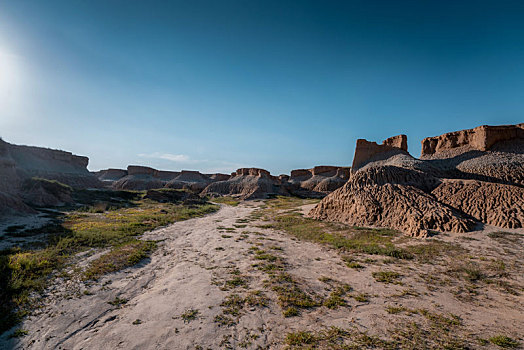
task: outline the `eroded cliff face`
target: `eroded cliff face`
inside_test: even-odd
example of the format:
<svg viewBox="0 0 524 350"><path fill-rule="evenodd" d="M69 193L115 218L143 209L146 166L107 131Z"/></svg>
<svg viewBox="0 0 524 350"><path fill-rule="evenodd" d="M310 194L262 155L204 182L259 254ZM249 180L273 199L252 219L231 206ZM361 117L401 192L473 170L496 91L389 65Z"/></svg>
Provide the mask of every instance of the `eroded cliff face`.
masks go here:
<svg viewBox="0 0 524 350"><path fill-rule="evenodd" d="M267 170L256 168L241 168L232 173L230 178L224 181L210 183L201 194L208 195L233 195L243 199L264 198L274 195L293 195L303 197L323 197L327 194L340 187L346 182L350 174L350 169L333 166L318 166L310 169L300 169L292 170L290 175L281 174L277 177L270 174Z"/></svg>
<svg viewBox="0 0 524 350"><path fill-rule="evenodd" d="M459 152L465 152L469 150L488 151L498 142L519 139L524 139L524 123L514 125L491 126L485 125L470 129L447 133L439 136L426 138L422 140L422 149L421 157L424 157L441 154L440 156L447 157L455 155Z"/></svg>
<svg viewBox="0 0 524 350"><path fill-rule="evenodd" d="M182 170L181 172L167 171L159 170L149 167L135 165L131 165L125 170L109 169L98 172L99 178L110 183L110 188L121 190L146 190L162 188L183 189L188 189L197 192L202 191L209 183L223 179L228 179L230 175L220 174L203 174L197 171Z"/></svg>
<svg viewBox="0 0 524 350"><path fill-rule="evenodd" d="M415 236L425 236L432 231L468 232L481 223L507 228L520 228L524 226L524 155L523 124L512 126L485 126L442 135L438 137L423 139L423 157L419 159L411 158L403 144L407 143L403 136L385 140L382 145L363 140L357 141L353 171L349 181L341 188L324 198L310 213L311 217L324 220L337 221L357 225L391 227Z"/></svg>
<svg viewBox="0 0 524 350"><path fill-rule="evenodd" d="M364 139L358 139L356 145L354 157L351 169L355 172L357 170L366 164L372 161L388 158L393 154L402 153L407 153L407 135L398 135L384 140L381 145L374 142L371 142Z"/></svg>
<svg viewBox="0 0 524 350"><path fill-rule="evenodd" d="M346 183L350 176L351 169L348 167L326 166L317 166L310 169L302 169L292 170L291 175L282 183L290 194L302 197L322 197L342 186Z"/></svg>
<svg viewBox="0 0 524 350"><path fill-rule="evenodd" d="M0 139L0 213L34 212L27 204L34 205L57 205L65 203L69 200L65 192L56 190L51 183L43 181L34 181L32 186L27 185L31 179L36 178L51 180L56 180L66 185L77 188L100 187L102 183L87 170L88 157L74 155L69 152L38 147L14 145Z"/></svg>
<svg viewBox="0 0 524 350"><path fill-rule="evenodd" d="M104 181L116 181L122 178L123 177L128 175L128 174L127 170L123 169L115 169L111 168L109 169L101 170L95 173L99 180Z"/></svg>
<svg viewBox="0 0 524 350"><path fill-rule="evenodd" d="M215 182L211 183L203 190L202 195L208 195L212 196L223 195L232 195L237 196L242 199L247 199L264 198L270 195L278 195L285 194L285 190L281 187L281 180L277 177L271 175L267 170L256 168L241 168L233 172L228 180Z"/></svg>
<svg viewBox="0 0 524 350"><path fill-rule="evenodd" d="M111 188L115 189L140 190L146 190L162 188L186 189L206 195L214 196L221 195L232 195L243 199L264 198L273 195L295 195L305 197L322 197L343 185L350 176L350 167L320 166L309 169L300 169L291 171L291 175L272 176L268 170L257 168L240 168L228 175L219 173L213 174L203 174L197 171L191 171L183 170L179 172L162 171L149 167L133 165L124 170L114 169L102 170L96 173L99 179L109 183Z"/></svg>

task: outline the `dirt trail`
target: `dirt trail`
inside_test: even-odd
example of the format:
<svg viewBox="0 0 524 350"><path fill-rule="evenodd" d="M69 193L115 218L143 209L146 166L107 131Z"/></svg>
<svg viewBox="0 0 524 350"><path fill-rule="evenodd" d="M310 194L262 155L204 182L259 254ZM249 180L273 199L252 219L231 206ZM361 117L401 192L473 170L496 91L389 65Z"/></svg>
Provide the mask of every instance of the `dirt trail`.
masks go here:
<svg viewBox="0 0 524 350"><path fill-rule="evenodd" d="M239 269L249 282L249 290L262 288L262 280L266 277L252 268L253 260L245 255L254 241L250 239L235 240L244 229L249 231L249 227L236 229L234 233L225 232L221 227L233 227L238 219L244 219L255 208L251 205L242 205L237 207L225 206L217 213L204 217L180 222L145 234L143 239L162 240L158 249L147 263L103 278L86 290L89 295L83 293L83 287L73 282L55 286L48 292L46 305L39 314L29 317L22 327L30 332L18 345L6 343L6 348L53 349L193 349L199 345L205 348L236 347L243 342L264 346L275 345L280 341L289 324L297 321L284 319L279 306L271 302L270 307L248 310L235 327L219 326L213 319L222 312L220 305L231 291L221 290L221 283L229 278L232 269ZM273 233L273 237L264 237L273 244L296 251L300 259L306 263L314 257L325 255L317 245L306 243L296 243L285 237ZM191 308L199 311L195 320L185 321L179 316ZM120 307L110 305L116 298L128 300ZM135 320L140 320L141 324L133 325Z"/></svg>
<svg viewBox="0 0 524 350"><path fill-rule="evenodd" d="M327 326L354 327L376 334L386 334L390 323L384 310L386 304L403 300L391 296L401 293L406 287L375 282L369 275L379 267L369 266L363 272L347 268L336 251L317 244L300 241L277 231L256 227L260 222L244 222L260 203L248 202L235 207L225 205L215 214L180 222L145 234L143 239L160 240L159 247L148 261L139 266L106 276L86 288L85 284L72 281L57 284L47 292L45 306L25 321L22 328L28 330L28 335L17 340L2 339L5 349L181 349L262 348L279 349L287 332L304 329L319 330ZM277 296L267 285L267 274L253 267L256 262L250 251L255 246L273 250L286 259L286 271L314 293L326 294L326 283L319 280L323 275L351 285L355 293L365 293L374 299L371 303L348 299L348 305L334 310L322 306L301 313L300 317L285 318L277 301ZM464 318L467 325L487 330L495 320L497 328L521 323L522 305L516 308L513 296L508 296L506 300L491 300L497 307L488 304L471 311L446 294L436 293L433 297L410 299L406 304L412 308L426 307L443 313L450 310ZM237 315L238 323L234 325L222 325L216 320L224 311L223 301L233 294L244 296L255 290L261 290L268 298L267 306L244 306ZM425 289L414 282L407 281L411 289ZM243 283L227 285L236 278Z"/></svg>

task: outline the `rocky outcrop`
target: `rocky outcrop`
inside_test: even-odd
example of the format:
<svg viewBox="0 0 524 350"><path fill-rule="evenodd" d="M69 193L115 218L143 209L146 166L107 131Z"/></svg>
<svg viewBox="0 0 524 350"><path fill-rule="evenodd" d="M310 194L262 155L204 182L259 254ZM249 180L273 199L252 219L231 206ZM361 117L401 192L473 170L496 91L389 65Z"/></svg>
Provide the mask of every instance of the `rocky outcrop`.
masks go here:
<svg viewBox="0 0 524 350"><path fill-rule="evenodd" d="M127 170L123 169L114 169L110 168L110 169L101 170L95 173L99 180L104 181L110 181L108 182L116 181L128 175L128 174Z"/></svg>
<svg viewBox="0 0 524 350"><path fill-rule="evenodd" d="M468 232L481 223L507 228L519 228L524 226L524 145L521 132L523 125L492 127L488 126L446 134L436 138L423 139L426 147L420 160L410 156L407 152L405 136L388 139L382 145L358 139L351 179L341 188L327 196L310 212L310 216L318 219L343 222L354 225L390 227L417 236L423 236L432 231Z"/></svg>
<svg viewBox="0 0 524 350"><path fill-rule="evenodd" d="M350 173L350 167L322 166L317 166L310 169L299 169L291 171L291 175L287 178L281 177L282 182L290 194L302 197L322 197L342 186L349 179Z"/></svg>
<svg viewBox="0 0 524 350"><path fill-rule="evenodd" d="M133 175L128 175L116 181L112 184L111 188L115 190L132 190L137 191L162 188L168 183L159 179L151 178L138 177Z"/></svg>
<svg viewBox="0 0 524 350"><path fill-rule="evenodd" d="M117 179L113 180L112 188L120 190L145 190L162 188L181 189L187 189L196 192L202 191L209 183L223 179L228 179L229 175L219 174L213 174L213 176L209 176L196 171L182 170L181 172L165 171L155 169L150 167L131 165L126 169L126 175ZM110 178L110 174L118 175L109 169L99 172L99 179L106 179Z"/></svg>
<svg viewBox="0 0 524 350"><path fill-rule="evenodd" d="M440 172L439 177L457 179L471 179L480 181L514 185L524 187L524 169L523 165L524 149L524 138L517 137L509 140L503 140L491 145L487 151L481 151L473 148L469 145L465 145L453 148L443 149L433 154L426 155L421 158L425 163L430 165Z"/></svg>
<svg viewBox="0 0 524 350"><path fill-rule="evenodd" d="M398 148L406 152L408 151L407 140L407 136L403 134L395 136L394 136L387 139L383 141L382 145L390 147Z"/></svg>
<svg viewBox="0 0 524 350"><path fill-rule="evenodd" d="M303 197L323 197L328 193L342 186L349 179L350 168L346 167L326 166L319 166L309 169L302 169L292 170L290 175L282 174L277 177L270 174L267 170L256 168L241 168L232 173L229 179L210 183L201 194L214 196L219 195L230 195L237 196L243 199L264 198L275 195L293 195Z"/></svg>
<svg viewBox="0 0 524 350"><path fill-rule="evenodd" d="M106 169L95 173L101 181L111 184L111 188L119 190L146 190L162 188L183 189L199 193L217 195L222 194L237 195L243 198L262 198L272 194L287 195L291 194L303 197L323 197L328 193L342 186L350 176L350 167L318 166L311 169L293 170L290 175L272 176L269 171L258 168L240 168L229 175L220 173L210 174L203 174L197 171L182 170L181 172L162 171L147 166L129 165L127 170L115 169Z"/></svg>
<svg viewBox="0 0 524 350"><path fill-rule="evenodd" d="M117 179L113 180L111 187L118 190L146 190L158 188L162 188L171 180L181 173L177 172L161 171L150 167L134 165L129 165L126 171L126 175Z"/></svg>
<svg viewBox="0 0 524 350"><path fill-rule="evenodd" d="M485 151L490 150L492 146L499 142L517 139L524 139L524 123L514 125L491 126L485 125L470 129L447 133L439 136L425 138L422 142L422 152L421 157L429 156L439 153L445 153L451 151L458 151L463 152L469 150Z"/></svg>
<svg viewBox="0 0 524 350"><path fill-rule="evenodd" d="M351 168L355 171L366 164L373 161L389 158L391 155L399 153L407 153L407 135L398 135L384 140L381 145L374 142L371 142L364 139L358 139L356 145L353 162Z"/></svg>
<svg viewBox="0 0 524 350"><path fill-rule="evenodd" d="M263 169L257 168L240 168L231 174L231 177L244 176L248 176L267 177L272 177L269 171Z"/></svg>
<svg viewBox="0 0 524 350"><path fill-rule="evenodd" d="M267 170L256 168L241 168L232 173L230 178L225 181L219 181L211 183L203 190L202 195L208 195L212 196L223 195L232 195L237 196L242 199L246 199L265 198L272 195L282 195L287 194L278 177L272 176Z"/></svg>
<svg viewBox="0 0 524 350"><path fill-rule="evenodd" d="M219 173L215 173L213 174L206 174L207 177L213 181L224 181L228 180L231 176L231 175Z"/></svg>
<svg viewBox="0 0 524 350"><path fill-rule="evenodd" d="M194 192L200 192L210 183L214 181L209 176L202 174L197 171L190 171L184 170L180 173L173 179L168 182L165 187L176 189L188 189Z"/></svg>
<svg viewBox="0 0 524 350"><path fill-rule="evenodd" d="M57 183L44 180L55 180L63 184L78 188L101 187L101 182L87 170L88 158L63 151L37 147L14 145L0 139L0 214L11 212L32 212L27 204L36 206L47 205L59 205L71 201L65 192L55 192L52 187Z"/></svg>

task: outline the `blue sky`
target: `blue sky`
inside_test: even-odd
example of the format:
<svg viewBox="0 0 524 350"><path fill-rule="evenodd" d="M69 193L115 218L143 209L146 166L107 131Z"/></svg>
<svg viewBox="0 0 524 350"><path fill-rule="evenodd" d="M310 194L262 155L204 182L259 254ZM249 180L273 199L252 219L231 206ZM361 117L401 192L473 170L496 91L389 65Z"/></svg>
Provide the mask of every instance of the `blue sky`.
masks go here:
<svg viewBox="0 0 524 350"><path fill-rule="evenodd" d="M62 149L90 157L90 170L139 164L172 170L231 171L238 167L262 167L276 174L317 165L350 165L357 137L377 141L401 133L407 134L411 154L419 156L421 138L485 124L515 124L524 120L524 3L519 1L156 1L0 0L0 135L8 142Z"/></svg>

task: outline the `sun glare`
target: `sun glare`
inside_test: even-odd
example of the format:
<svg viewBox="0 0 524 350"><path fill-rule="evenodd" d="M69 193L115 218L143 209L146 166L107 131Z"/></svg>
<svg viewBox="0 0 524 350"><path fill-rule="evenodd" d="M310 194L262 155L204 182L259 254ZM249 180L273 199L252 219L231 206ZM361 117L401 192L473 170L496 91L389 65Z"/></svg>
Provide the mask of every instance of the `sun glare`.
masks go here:
<svg viewBox="0 0 524 350"><path fill-rule="evenodd" d="M2 95L6 94L8 95L12 93L14 89L16 89L20 78L19 74L19 70L17 66L16 57L5 50L0 48L0 92Z"/></svg>

